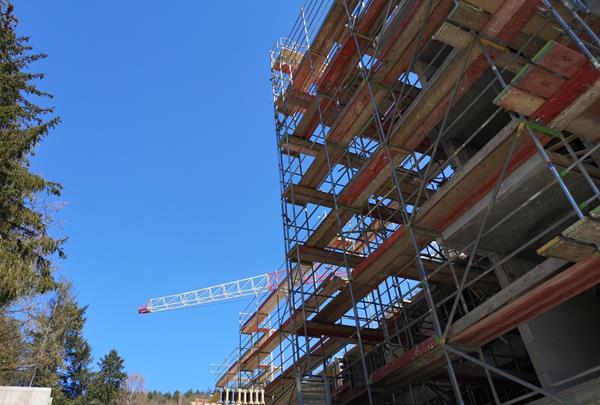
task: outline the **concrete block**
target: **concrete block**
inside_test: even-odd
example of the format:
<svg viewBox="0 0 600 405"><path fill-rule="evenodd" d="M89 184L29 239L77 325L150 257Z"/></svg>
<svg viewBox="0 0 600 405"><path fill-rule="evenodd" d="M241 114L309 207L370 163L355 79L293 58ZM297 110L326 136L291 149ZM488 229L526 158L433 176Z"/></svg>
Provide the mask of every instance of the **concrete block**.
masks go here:
<svg viewBox="0 0 600 405"><path fill-rule="evenodd" d="M52 405L51 388L35 387L22 387L0 386L0 404L5 405Z"/></svg>

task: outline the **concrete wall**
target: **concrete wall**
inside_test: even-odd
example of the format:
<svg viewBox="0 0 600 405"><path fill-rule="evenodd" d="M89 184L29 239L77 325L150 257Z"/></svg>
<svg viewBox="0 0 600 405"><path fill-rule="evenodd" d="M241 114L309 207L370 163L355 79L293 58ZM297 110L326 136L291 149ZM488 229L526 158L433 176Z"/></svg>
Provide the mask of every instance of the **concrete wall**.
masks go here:
<svg viewBox="0 0 600 405"><path fill-rule="evenodd" d="M596 289L594 288L581 294L551 310L523 324L519 329L539 378L543 386L548 386L587 370L600 365L600 303L596 294Z"/></svg>
<svg viewBox="0 0 600 405"><path fill-rule="evenodd" d="M5 405L49 405L52 403L51 392L51 388L25 387L18 387L0 386L0 404Z"/></svg>
<svg viewBox="0 0 600 405"><path fill-rule="evenodd" d="M597 288L592 288L585 292L538 316L522 324L518 328L542 386L547 387L592 368L600 365L600 298ZM511 259L502 265L502 271L496 271L500 284L504 287L532 268L535 264L523 260ZM492 260L499 260L493 256Z"/></svg>

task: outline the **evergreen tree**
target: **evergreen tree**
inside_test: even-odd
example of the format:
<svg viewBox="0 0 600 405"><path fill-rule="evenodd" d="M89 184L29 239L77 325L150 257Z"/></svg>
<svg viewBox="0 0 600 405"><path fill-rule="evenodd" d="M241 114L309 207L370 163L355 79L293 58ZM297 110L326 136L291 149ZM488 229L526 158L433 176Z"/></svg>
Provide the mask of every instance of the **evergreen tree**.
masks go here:
<svg viewBox="0 0 600 405"><path fill-rule="evenodd" d="M21 296L48 291L56 286L52 276L50 259L53 255L64 256L61 246L64 241L49 236L47 228L52 219L38 200L42 192L54 197L60 195L61 185L30 172L29 160L38 144L59 122L59 118L53 115L53 108L39 105L35 102L45 102L51 95L38 89L35 83L44 78L44 74L28 71L31 64L47 56L32 52L32 47L27 44L30 38L16 34L17 20L13 13L13 5L0 3L0 306L5 306Z"/></svg>
<svg viewBox="0 0 600 405"><path fill-rule="evenodd" d="M47 310L37 315L35 327L29 332L31 347L30 351L34 366L28 382L35 386L44 386L53 388L54 403L59 404L75 403L69 400L83 398L89 384L90 376L91 350L89 345L83 337L82 331L85 321L85 307L79 307L72 294L68 283L62 283L59 288L54 298L49 300Z"/></svg>
<svg viewBox="0 0 600 405"><path fill-rule="evenodd" d="M123 388L127 375L124 371L124 361L119 355L116 350L113 349L99 361L99 365L100 369L93 377L89 392L90 404L107 405L114 403L117 399L120 391Z"/></svg>
<svg viewBox="0 0 600 405"><path fill-rule="evenodd" d="M70 302L71 318L69 328L65 330L64 343L64 366L60 372L61 378L61 386L67 397L71 399L83 398L87 392L90 382L92 374L90 370L91 358L91 348L88 342L84 338L82 332L85 321L85 312L87 307L80 308L72 302Z"/></svg>

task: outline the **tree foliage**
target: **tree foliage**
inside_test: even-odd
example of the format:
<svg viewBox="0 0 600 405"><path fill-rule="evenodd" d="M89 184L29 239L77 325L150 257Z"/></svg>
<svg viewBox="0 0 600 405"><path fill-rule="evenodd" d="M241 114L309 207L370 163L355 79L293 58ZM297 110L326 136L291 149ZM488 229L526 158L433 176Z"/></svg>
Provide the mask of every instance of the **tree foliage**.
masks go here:
<svg viewBox="0 0 600 405"><path fill-rule="evenodd" d="M93 377L89 392L90 404L100 404L105 405L112 404L116 402L127 378L127 375L124 371L124 361L119 355L116 350L113 349L99 361L99 370Z"/></svg>
<svg viewBox="0 0 600 405"><path fill-rule="evenodd" d="M13 5L0 5L0 306L5 306L21 296L50 291L55 285L52 275L50 258L54 255L64 256L61 246L65 240L53 238L47 231L52 218L39 199L40 193L59 197L62 186L31 172L29 160L40 142L59 122L59 118L53 115L53 108L39 105L53 96L37 88L36 82L44 78L44 74L31 72L29 65L46 57L40 53L34 53L28 44L29 38L16 34L17 20L13 13Z"/></svg>
<svg viewBox="0 0 600 405"><path fill-rule="evenodd" d="M26 345L24 337L22 333L22 322L14 318L5 310L0 310L0 385L14 385L18 383L22 373L26 360L24 356Z"/></svg>
<svg viewBox="0 0 600 405"><path fill-rule="evenodd" d="M87 392L90 378L91 348L83 336L86 308L78 305L71 291L70 283L62 282L56 291L29 302L25 302L0 311L0 365L0 385L43 386L52 388L56 404L76 404L68 399L82 398Z"/></svg>
<svg viewBox="0 0 600 405"><path fill-rule="evenodd" d="M34 366L30 376L30 384L36 386L44 386L53 388L55 404L67 403L67 399L75 399L85 395L90 381L91 348L83 336L83 328L85 321L85 307L79 307L72 294L69 283L63 283L53 298L48 301L46 310L37 315L33 328L27 331L29 338Z"/></svg>

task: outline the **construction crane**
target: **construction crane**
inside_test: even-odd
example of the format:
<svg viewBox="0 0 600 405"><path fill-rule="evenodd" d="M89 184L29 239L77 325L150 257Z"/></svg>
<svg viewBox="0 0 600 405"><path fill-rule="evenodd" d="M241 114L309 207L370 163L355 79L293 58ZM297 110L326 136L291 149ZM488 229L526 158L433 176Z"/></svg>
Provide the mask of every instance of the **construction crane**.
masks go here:
<svg viewBox="0 0 600 405"><path fill-rule="evenodd" d="M191 291L149 299L147 303L137 309L139 314L145 314L171 310L243 297L261 294L266 291L272 291L277 288L285 275L285 271L280 270L273 272L267 273L252 277Z"/></svg>

